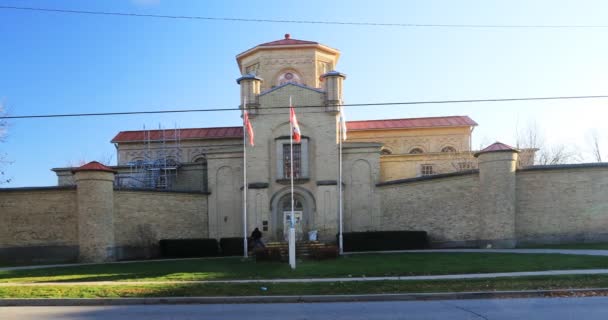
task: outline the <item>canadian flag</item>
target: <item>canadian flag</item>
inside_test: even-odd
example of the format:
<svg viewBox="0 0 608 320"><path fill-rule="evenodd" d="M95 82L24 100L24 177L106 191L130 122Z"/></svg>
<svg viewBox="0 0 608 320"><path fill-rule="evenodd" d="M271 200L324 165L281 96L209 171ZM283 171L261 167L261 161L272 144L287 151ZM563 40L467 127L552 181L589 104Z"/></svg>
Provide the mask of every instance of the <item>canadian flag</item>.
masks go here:
<svg viewBox="0 0 608 320"><path fill-rule="evenodd" d="M248 116L248 113L245 109L243 117L244 125L247 135L249 139L249 144L252 146L254 146L254 134L252 126Z"/></svg>
<svg viewBox="0 0 608 320"><path fill-rule="evenodd" d="M300 143L301 141L301 134L299 126L293 105L290 105L290 121L292 129L292 135L293 139L296 143Z"/></svg>

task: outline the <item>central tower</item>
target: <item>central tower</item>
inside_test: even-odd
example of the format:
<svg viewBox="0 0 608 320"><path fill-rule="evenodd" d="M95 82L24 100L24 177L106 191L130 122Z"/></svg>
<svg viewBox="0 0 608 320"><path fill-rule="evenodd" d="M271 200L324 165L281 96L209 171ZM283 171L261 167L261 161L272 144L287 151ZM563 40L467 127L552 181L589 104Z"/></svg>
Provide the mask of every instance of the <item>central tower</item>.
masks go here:
<svg viewBox="0 0 608 320"><path fill-rule="evenodd" d="M255 147L245 146L247 155L247 199L256 199L248 202L248 230L258 227L270 237L276 240L283 240L287 230L286 223L291 221L291 194L290 181L294 181L294 198L297 210L293 212L296 228L296 237L304 239L308 231L318 231L319 239L333 239L337 231L337 203L338 149L337 145L338 113L342 104L342 81L346 76L334 70L340 55L339 51L316 42L293 39L287 33L283 39L260 44L236 56L241 76L237 81L241 88L241 106L248 110L255 137ZM295 109L302 134L301 142L292 146L290 140L289 111L285 109L291 101Z"/></svg>
<svg viewBox="0 0 608 320"><path fill-rule="evenodd" d="M260 44L236 56L241 75L252 75L263 79L260 88L262 92L287 83L294 83L313 88L323 89L323 80L321 76L334 69L338 61L340 54L338 50L318 43L319 42L292 39L289 34L285 34L284 39Z"/></svg>

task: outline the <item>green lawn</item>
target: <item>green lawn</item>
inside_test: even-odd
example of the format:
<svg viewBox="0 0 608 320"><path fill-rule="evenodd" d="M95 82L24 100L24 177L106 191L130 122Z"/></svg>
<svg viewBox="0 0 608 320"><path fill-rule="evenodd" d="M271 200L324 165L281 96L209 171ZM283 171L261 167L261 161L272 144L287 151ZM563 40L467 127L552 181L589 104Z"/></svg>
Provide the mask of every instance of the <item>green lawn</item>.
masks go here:
<svg viewBox="0 0 608 320"><path fill-rule="evenodd" d="M578 243L574 244L559 244L537 245L527 245L519 246L519 248L528 248L549 249L570 249L585 250L583 249L592 250L608 250L608 243Z"/></svg>
<svg viewBox="0 0 608 320"><path fill-rule="evenodd" d="M608 287L608 275L582 275L580 276L555 276L489 279L453 280L411 281L338 282L330 283L250 284L196 284L140 285L136 283L132 285L108 286L22 286L0 287L0 298L81 298L140 297L232 296L265 295L318 295L341 294L419 293L428 292L460 292L483 291L587 288Z"/></svg>
<svg viewBox="0 0 608 320"><path fill-rule="evenodd" d="M468 253L397 253L393 254L365 254L344 256L337 259L318 262L305 260L298 263L297 269L293 272L286 263L259 262L237 258L201 259L91 265L85 266L37 269L30 270L0 271L0 282L113 281L172 281L195 280L250 279L298 278L319 277L344 277L451 274L575 269L608 268L608 257L549 254Z"/></svg>

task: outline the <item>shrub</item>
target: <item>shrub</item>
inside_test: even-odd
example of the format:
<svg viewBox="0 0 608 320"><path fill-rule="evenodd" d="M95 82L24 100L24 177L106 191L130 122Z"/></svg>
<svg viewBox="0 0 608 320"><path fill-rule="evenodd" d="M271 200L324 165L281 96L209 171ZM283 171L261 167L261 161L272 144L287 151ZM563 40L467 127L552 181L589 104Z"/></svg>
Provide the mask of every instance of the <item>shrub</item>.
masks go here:
<svg viewBox="0 0 608 320"><path fill-rule="evenodd" d="M221 238L219 244L220 242L221 254L224 256L235 256L244 254L243 245L243 237L231 237L229 238Z"/></svg>
<svg viewBox="0 0 608 320"><path fill-rule="evenodd" d="M159 243L162 257L178 258L189 257L200 257L217 256L219 252L218 243L216 239L161 239Z"/></svg>
<svg viewBox="0 0 608 320"><path fill-rule="evenodd" d="M424 231L371 231L369 232L359 232L343 233L343 244L345 252L351 251L377 251L402 250L423 249L428 247L428 242L427 233Z"/></svg>
<svg viewBox="0 0 608 320"><path fill-rule="evenodd" d="M339 255L339 250L337 246L328 246L324 247L314 247L309 249L309 257L310 259L319 260L336 259Z"/></svg>
<svg viewBox="0 0 608 320"><path fill-rule="evenodd" d="M258 248L254 250L254 253L256 261L282 261L282 257L281 250L280 248Z"/></svg>

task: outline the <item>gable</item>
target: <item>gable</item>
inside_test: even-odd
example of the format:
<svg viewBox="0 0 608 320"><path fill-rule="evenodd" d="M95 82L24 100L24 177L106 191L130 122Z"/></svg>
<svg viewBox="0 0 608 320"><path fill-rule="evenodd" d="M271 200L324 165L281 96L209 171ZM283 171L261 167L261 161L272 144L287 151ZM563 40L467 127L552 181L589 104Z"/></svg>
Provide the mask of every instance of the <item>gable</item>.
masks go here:
<svg viewBox="0 0 608 320"><path fill-rule="evenodd" d="M295 108L306 106L314 106L325 107L325 93L321 90L293 83L287 83L266 91L260 94L259 99L260 106L263 108L282 108L289 107L290 96L292 98L292 102ZM315 110L315 108L307 108L307 110L300 111L303 112Z"/></svg>

